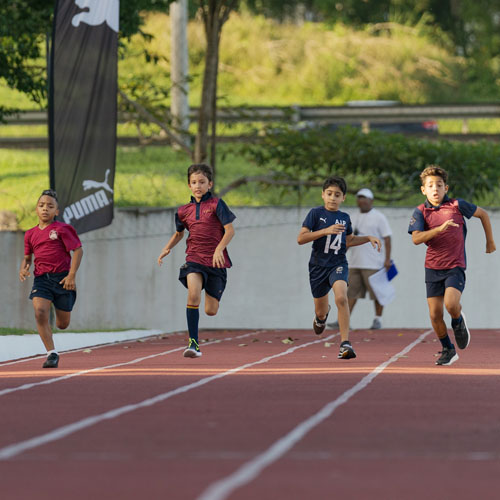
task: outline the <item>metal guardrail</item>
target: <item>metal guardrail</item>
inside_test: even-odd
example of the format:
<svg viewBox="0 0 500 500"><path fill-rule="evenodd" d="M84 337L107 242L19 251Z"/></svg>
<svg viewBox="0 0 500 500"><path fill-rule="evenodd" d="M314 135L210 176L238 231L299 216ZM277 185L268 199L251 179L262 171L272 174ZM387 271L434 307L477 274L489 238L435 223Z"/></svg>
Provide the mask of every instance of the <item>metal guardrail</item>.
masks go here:
<svg viewBox="0 0 500 500"><path fill-rule="evenodd" d="M358 123L364 121L374 123L393 123L424 120L452 119L491 118L500 118L500 103L491 103L489 104L419 105L363 106L322 106L318 107L306 106L272 107L222 107L217 110L218 119L223 122L253 122L282 121L287 120L295 122L306 121L321 121L333 123ZM47 124L47 111L27 111L6 118L7 124L26 125ZM190 112L191 120L197 120L198 108L192 108ZM130 115L119 115L119 120L123 122L130 119Z"/></svg>

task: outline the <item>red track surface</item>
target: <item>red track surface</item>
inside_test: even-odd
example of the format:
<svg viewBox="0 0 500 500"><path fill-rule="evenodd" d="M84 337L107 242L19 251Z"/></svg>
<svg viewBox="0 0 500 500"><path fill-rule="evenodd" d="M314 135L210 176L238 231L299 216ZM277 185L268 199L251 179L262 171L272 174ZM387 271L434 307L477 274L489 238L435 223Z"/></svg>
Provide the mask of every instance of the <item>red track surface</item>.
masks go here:
<svg viewBox="0 0 500 500"><path fill-rule="evenodd" d="M416 340L424 330L384 330L375 332L356 330L351 337L359 358L352 360L337 360L338 338L327 348L323 341L296 349L319 339L308 331L202 332L203 339L233 339L218 343L202 344L203 358L192 360L181 357L186 335L170 335L138 342L116 344L97 349L62 354L58 370L41 370L41 359L0 365L0 496L1 500L88 499L273 499L496 499L500 497L500 331L473 331L472 343L451 368L434 366L439 345L431 334L378 373L374 370ZM202 496L218 480L225 482L242 466L256 464L262 458L270 461L224 493ZM287 440L287 434L343 394L346 401L293 442ZM52 432L99 414L95 422L83 422L80 428L62 436ZM285 436L285 449L272 459L267 453L270 447ZM162 394L162 400L141 408L128 407ZM147 356L155 356L135 363L102 370L105 366L124 363ZM124 413L103 418L107 411L125 407ZM31 382L33 387L6 393L5 389L16 388ZM204 380L179 394L168 392ZM356 385L371 373L374 378L365 385ZM38 383L70 375L74 376L42 385ZM241 366L264 360L245 369ZM291 336L293 343L281 342ZM25 449L17 446L28 441Z"/></svg>

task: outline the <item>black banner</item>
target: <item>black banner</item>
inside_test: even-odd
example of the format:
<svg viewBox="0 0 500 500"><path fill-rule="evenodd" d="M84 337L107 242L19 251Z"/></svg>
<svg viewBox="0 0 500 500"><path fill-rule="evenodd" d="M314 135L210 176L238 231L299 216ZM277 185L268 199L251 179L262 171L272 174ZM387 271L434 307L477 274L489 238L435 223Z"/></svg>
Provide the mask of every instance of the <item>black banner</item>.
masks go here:
<svg viewBox="0 0 500 500"><path fill-rule="evenodd" d="M74 226L79 234L111 224L113 217L113 197L116 149L117 97L117 55L119 12L119 0L56 0L51 53L49 64L49 126L50 186L58 192L60 213L59 219Z"/></svg>

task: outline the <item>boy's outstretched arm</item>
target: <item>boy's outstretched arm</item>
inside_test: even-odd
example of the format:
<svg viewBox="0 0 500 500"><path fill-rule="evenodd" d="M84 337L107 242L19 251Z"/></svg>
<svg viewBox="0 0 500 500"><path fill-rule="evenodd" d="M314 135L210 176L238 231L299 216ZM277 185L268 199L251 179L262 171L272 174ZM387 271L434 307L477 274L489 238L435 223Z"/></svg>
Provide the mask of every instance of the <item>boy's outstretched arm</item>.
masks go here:
<svg viewBox="0 0 500 500"><path fill-rule="evenodd" d="M346 244L349 249L349 247L358 246L370 242L372 246L380 252L381 247L381 243L379 239L373 236L356 236L352 234L346 237Z"/></svg>
<svg viewBox="0 0 500 500"><path fill-rule="evenodd" d="M32 254L28 254L30 255L25 255L21 264L19 275L20 281L23 282L30 276L30 272L29 270L31 265L32 259Z"/></svg>
<svg viewBox="0 0 500 500"><path fill-rule="evenodd" d="M71 262L71 266L67 276L63 278L60 282L64 289L69 290L76 290L76 285L75 280L77 271L79 268L83 255L83 250L81 246L73 251Z"/></svg>
<svg viewBox="0 0 500 500"><path fill-rule="evenodd" d="M159 266L163 265L162 264L162 259L168 255L173 247L179 242L183 239L184 233L184 231L178 232L180 231L176 231L169 240L168 242L162 250L157 260Z"/></svg>
<svg viewBox="0 0 500 500"><path fill-rule="evenodd" d="M225 261L223 252L233 237L235 232L232 222L228 224L224 225L225 232L223 237L217 246L214 252L212 261L213 267L223 268L225 264Z"/></svg>
<svg viewBox="0 0 500 500"><path fill-rule="evenodd" d="M473 215L474 217L478 217L481 221L485 235L486 239L486 253L491 253L496 250L496 246L494 241L492 228L489 216L487 212L480 207L478 207Z"/></svg>
<svg viewBox="0 0 500 500"><path fill-rule="evenodd" d="M297 238L298 245L302 245L328 235L329 234L339 234L345 232L345 226L342 224L334 224L327 227L316 231L312 231L306 227L302 227Z"/></svg>

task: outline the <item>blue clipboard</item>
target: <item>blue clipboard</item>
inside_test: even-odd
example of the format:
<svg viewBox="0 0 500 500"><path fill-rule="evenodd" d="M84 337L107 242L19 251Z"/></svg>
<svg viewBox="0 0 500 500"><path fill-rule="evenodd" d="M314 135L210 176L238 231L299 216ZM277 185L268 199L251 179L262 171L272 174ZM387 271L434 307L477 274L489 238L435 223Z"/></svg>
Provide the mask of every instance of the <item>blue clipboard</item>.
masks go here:
<svg viewBox="0 0 500 500"><path fill-rule="evenodd" d="M389 269L387 271L387 277L390 282L398 273L398 271L393 261L391 259L391 265Z"/></svg>

